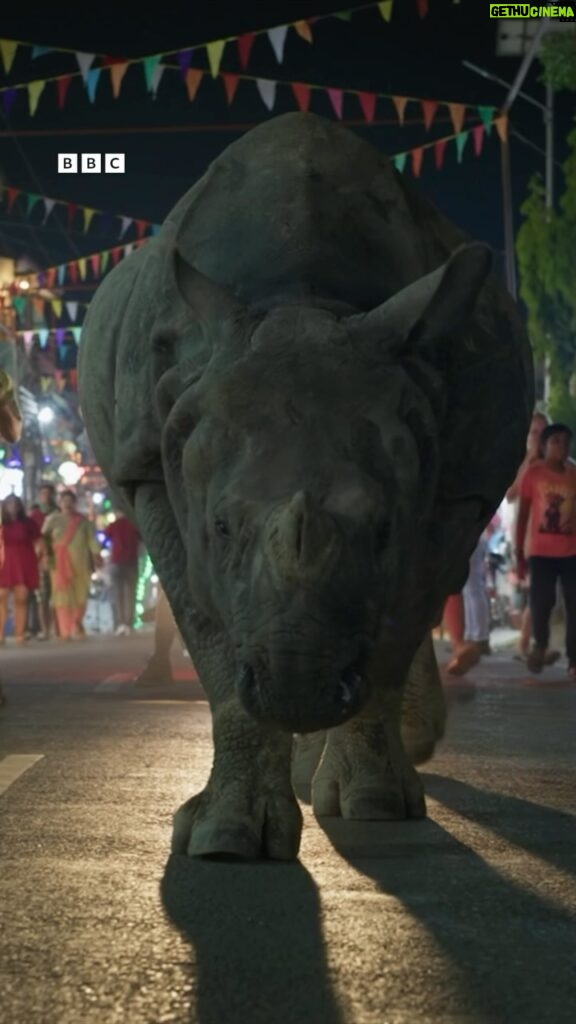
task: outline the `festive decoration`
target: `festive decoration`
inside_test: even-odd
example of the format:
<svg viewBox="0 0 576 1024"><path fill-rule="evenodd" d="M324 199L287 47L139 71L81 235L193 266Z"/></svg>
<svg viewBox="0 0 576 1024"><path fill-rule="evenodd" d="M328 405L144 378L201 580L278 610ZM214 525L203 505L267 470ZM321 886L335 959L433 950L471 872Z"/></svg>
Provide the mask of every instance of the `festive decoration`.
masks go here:
<svg viewBox="0 0 576 1024"><path fill-rule="evenodd" d="M402 173L405 169L409 156L412 170L415 177L419 177L423 162L424 154L426 150L432 149L434 154L434 162L437 170L442 168L447 143L454 141L456 150L457 162L461 163L464 150L470 134L472 135L475 155L480 156L484 135L488 135L492 124L494 124L502 141L506 140L507 124L507 117L503 115L493 120L489 125L482 123L475 125L469 130L465 130L436 140L395 155L391 157L397 170Z"/></svg>
<svg viewBox="0 0 576 1024"><path fill-rule="evenodd" d="M133 224L140 239L147 230L152 234L156 234L161 226L148 221L111 213L53 198L27 192L13 186L5 186L0 184L0 203L5 200L8 214L13 212L16 201L19 197L26 203L25 215L29 217L39 202L44 203L44 216L41 224L45 225L56 206L66 208L68 216L68 227L70 228L77 213L81 211L83 218L83 231L87 232L92 224L94 217L98 214L100 227L104 226L111 233L113 220L120 220L120 226L119 237L122 238Z"/></svg>

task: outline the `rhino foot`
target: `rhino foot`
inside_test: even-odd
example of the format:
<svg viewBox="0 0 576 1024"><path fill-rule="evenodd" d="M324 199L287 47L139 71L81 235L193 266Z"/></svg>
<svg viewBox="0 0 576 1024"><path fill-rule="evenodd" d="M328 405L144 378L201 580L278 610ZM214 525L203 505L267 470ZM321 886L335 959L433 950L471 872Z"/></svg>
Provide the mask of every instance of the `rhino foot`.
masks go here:
<svg viewBox="0 0 576 1024"><path fill-rule="evenodd" d="M380 744L377 751L360 730L346 735L343 728L338 734L330 734L322 760L312 782L312 807L317 817L340 816L346 819L366 821L420 819L427 815L422 781L403 750L400 741Z"/></svg>
<svg viewBox="0 0 576 1024"><path fill-rule="evenodd" d="M420 765L430 760L434 755L436 744L444 737L446 722L446 708L443 690L431 636L428 634L416 653L408 674L403 695L401 715L401 733L404 749L412 765Z"/></svg>

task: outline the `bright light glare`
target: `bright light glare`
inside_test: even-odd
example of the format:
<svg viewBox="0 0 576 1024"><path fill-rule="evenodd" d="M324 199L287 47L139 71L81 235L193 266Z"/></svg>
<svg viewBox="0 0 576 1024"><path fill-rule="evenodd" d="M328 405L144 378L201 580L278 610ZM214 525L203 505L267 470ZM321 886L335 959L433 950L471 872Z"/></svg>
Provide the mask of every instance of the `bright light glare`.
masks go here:
<svg viewBox="0 0 576 1024"><path fill-rule="evenodd" d="M75 463L70 461L66 461L61 464L58 470L59 474L67 486L74 486L84 474L84 469Z"/></svg>
<svg viewBox="0 0 576 1024"><path fill-rule="evenodd" d="M40 423L45 424L49 424L53 421L54 417L54 413L52 409L48 406L44 406L39 409L38 414L38 419Z"/></svg>
<svg viewBox="0 0 576 1024"><path fill-rule="evenodd" d="M92 497L93 502L96 506L102 503L104 499L104 495L103 494L99 492L95 492Z"/></svg>
<svg viewBox="0 0 576 1024"><path fill-rule="evenodd" d="M30 284L28 280L24 279L22 279L19 283L19 288L23 290L26 290L30 288Z"/></svg>

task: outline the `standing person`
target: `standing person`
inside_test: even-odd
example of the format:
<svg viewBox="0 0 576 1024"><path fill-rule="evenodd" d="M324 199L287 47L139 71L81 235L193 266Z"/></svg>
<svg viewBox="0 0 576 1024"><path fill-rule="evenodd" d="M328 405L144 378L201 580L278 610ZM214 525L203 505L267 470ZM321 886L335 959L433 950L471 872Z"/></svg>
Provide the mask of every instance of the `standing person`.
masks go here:
<svg viewBox="0 0 576 1024"><path fill-rule="evenodd" d="M29 592L37 589L39 580L38 569L38 561L40 532L36 523L26 513L22 500L13 494L2 502L2 517L4 552L4 559L0 574L0 644L4 644L4 633L6 624L9 593L13 595L14 607L14 635L17 645L24 645Z"/></svg>
<svg viewBox="0 0 576 1024"><path fill-rule="evenodd" d="M22 417L15 396L13 382L3 369L0 369L0 438L11 444L15 443L20 439L22 427ZM2 524L0 519L0 569L3 565L5 554ZM0 707L7 702L0 682Z"/></svg>
<svg viewBox="0 0 576 1024"><path fill-rule="evenodd" d="M40 640L49 640L51 632L53 617L51 602L51 588L50 573L47 556L44 550L41 556L39 566L39 586L36 596L36 603L40 624L40 632L36 638ZM40 533L47 517L58 510L56 498L56 489L52 483L45 482L39 487L38 500L33 506L30 512L30 517L37 523Z"/></svg>
<svg viewBox="0 0 576 1024"><path fill-rule="evenodd" d="M506 496L508 503L518 503L520 495L520 489L523 478L528 469L541 462L542 458L540 445L542 433L548 424L548 419L544 413L534 412L527 437L526 454L514 481L508 490ZM529 581L527 577L522 583L524 605L520 625L520 633L516 655L517 660L525 661L529 653L532 630L530 607L528 595L529 587ZM527 561L530 556L529 544L530 540L530 529L526 534L524 556ZM555 660L555 652L550 652L547 659L551 663ZM515 529L517 529L518 515L517 512Z"/></svg>
<svg viewBox="0 0 576 1024"><path fill-rule="evenodd" d="M116 635L130 635L134 624L136 587L138 578L138 558L141 539L137 529L121 510L116 509L116 519L105 528L104 533L111 546L110 564L113 599L114 627Z"/></svg>
<svg viewBox="0 0 576 1024"><path fill-rule="evenodd" d="M77 511L75 493L66 489L61 495L60 501L61 509L47 517L42 528L42 535L46 543L51 571L51 581L54 611L57 619L60 639L66 641L85 635L83 620L86 611L90 582L93 566L100 566L102 562L99 545L92 525L88 519Z"/></svg>
<svg viewBox="0 0 576 1024"><path fill-rule="evenodd" d="M568 458L573 431L563 423L554 423L544 429L541 436L542 462L537 463L527 470L520 484L520 504L516 536L516 553L519 578L525 578L527 569L524 546L527 530L530 525L530 604L534 645L527 660L530 672L540 673L545 663L550 631L550 618L556 599L556 586L559 578L564 596L566 620L566 649L569 675L576 680L576 467Z"/></svg>

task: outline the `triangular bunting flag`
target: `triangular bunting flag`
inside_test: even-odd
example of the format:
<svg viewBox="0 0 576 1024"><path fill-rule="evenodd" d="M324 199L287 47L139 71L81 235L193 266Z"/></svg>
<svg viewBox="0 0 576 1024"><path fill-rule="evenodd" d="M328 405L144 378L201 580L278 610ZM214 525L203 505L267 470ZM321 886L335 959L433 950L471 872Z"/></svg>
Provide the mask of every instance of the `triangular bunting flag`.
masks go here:
<svg viewBox="0 0 576 1024"><path fill-rule="evenodd" d="M144 237L144 234L149 223L145 220L136 220L135 223L137 233L137 237L140 239Z"/></svg>
<svg viewBox="0 0 576 1024"><path fill-rule="evenodd" d="M495 109L493 106L478 106L478 113L486 132L486 135L489 136L491 132Z"/></svg>
<svg viewBox="0 0 576 1024"><path fill-rule="evenodd" d="M153 98L156 98L160 82L163 76L166 66L164 65L158 65L154 70L152 77L151 86L151 91Z"/></svg>
<svg viewBox="0 0 576 1024"><path fill-rule="evenodd" d="M203 77L204 73L201 69L192 68L187 71L185 78L185 83L189 100L191 103L195 99L198 89Z"/></svg>
<svg viewBox="0 0 576 1024"><path fill-rule="evenodd" d="M41 197L37 194L27 193L27 214L30 215L35 205L39 202Z"/></svg>
<svg viewBox="0 0 576 1024"><path fill-rule="evenodd" d="M65 102L68 89L71 80L71 76L64 76L57 79L56 84L58 108L63 109Z"/></svg>
<svg viewBox="0 0 576 1024"><path fill-rule="evenodd" d="M100 274L104 274L107 268L109 260L109 251L105 251L101 253L100 266Z"/></svg>
<svg viewBox="0 0 576 1024"><path fill-rule="evenodd" d="M206 44L206 47L210 69L213 79L218 76L221 61L226 43L226 40L217 40Z"/></svg>
<svg viewBox="0 0 576 1024"><path fill-rule="evenodd" d="M231 104L233 100L240 80L238 75L229 73L223 73L221 77L223 81L228 104Z"/></svg>
<svg viewBox="0 0 576 1024"><path fill-rule="evenodd" d="M480 155L482 148L484 133L484 125L480 124L475 126L472 130L473 143L475 156L479 156Z"/></svg>
<svg viewBox="0 0 576 1024"><path fill-rule="evenodd" d="M275 54L277 61L281 64L283 60L285 43L288 30L288 25L271 28L267 33L270 42Z"/></svg>
<svg viewBox="0 0 576 1024"><path fill-rule="evenodd" d="M82 327L74 327L70 329L72 334L73 334L74 340L77 345L80 344L81 337L81 333Z"/></svg>
<svg viewBox="0 0 576 1024"><path fill-rule="evenodd" d="M46 80L38 80L27 83L27 87L30 115L33 116L35 114L40 96L44 89L46 84Z"/></svg>
<svg viewBox="0 0 576 1024"><path fill-rule="evenodd" d="M393 0L383 0L383 2L379 2L378 5L379 10L382 17L386 22L390 22L392 14L393 4Z"/></svg>
<svg viewBox="0 0 576 1024"><path fill-rule="evenodd" d="M277 82L265 79L257 79L256 83L261 99L269 111L272 111L275 102Z"/></svg>
<svg viewBox="0 0 576 1024"><path fill-rule="evenodd" d="M435 166L437 170L440 170L442 166L446 147L446 139L439 139L434 145L434 156Z"/></svg>
<svg viewBox="0 0 576 1024"><path fill-rule="evenodd" d="M300 20L292 24L294 29L300 37L309 43L313 43L313 37L310 24L304 20Z"/></svg>
<svg viewBox="0 0 576 1024"><path fill-rule="evenodd" d="M56 200L44 197L43 201L44 201L45 212L43 220L43 224L46 224L47 221L54 208Z"/></svg>
<svg viewBox="0 0 576 1024"><path fill-rule="evenodd" d="M51 47L35 45L32 50L31 59L35 59L48 53L54 52L54 49Z"/></svg>
<svg viewBox="0 0 576 1024"><path fill-rule="evenodd" d="M121 225L120 238L122 238L129 228L133 222L133 218L122 216L121 219Z"/></svg>
<svg viewBox="0 0 576 1024"><path fill-rule="evenodd" d="M95 55L81 52L77 52L75 55L80 70L83 78L86 80L86 76L95 58Z"/></svg>
<svg viewBox="0 0 576 1024"><path fill-rule="evenodd" d="M181 51L177 56L178 62L180 69L182 78L185 79L186 73L190 67L192 55L192 50Z"/></svg>
<svg viewBox="0 0 576 1024"><path fill-rule="evenodd" d="M245 34L238 37L237 42L237 47L240 63L243 70L247 69L249 58L255 38L255 34Z"/></svg>
<svg viewBox="0 0 576 1024"><path fill-rule="evenodd" d="M37 315L41 317L45 315L45 304L43 299L38 297L32 300L32 304Z"/></svg>
<svg viewBox="0 0 576 1024"><path fill-rule="evenodd" d="M10 73L19 43L18 42L11 40L0 39L0 53L6 74Z"/></svg>
<svg viewBox="0 0 576 1024"><path fill-rule="evenodd" d="M47 270L45 275L46 279L45 283L47 288L50 289L54 286L55 280L56 280L57 268L53 267Z"/></svg>
<svg viewBox="0 0 576 1024"><path fill-rule="evenodd" d="M91 208L83 207L84 225L84 231L88 231L92 220L97 210Z"/></svg>
<svg viewBox="0 0 576 1024"><path fill-rule="evenodd" d="M26 300L21 296L13 296L11 302L13 307L16 311L20 317L24 311L26 304Z"/></svg>
<svg viewBox="0 0 576 1024"><path fill-rule="evenodd" d="M38 331L40 344L41 348L44 349L46 348L48 341L49 333L49 329L43 328Z"/></svg>
<svg viewBox="0 0 576 1024"><path fill-rule="evenodd" d="M76 284L78 280L78 266L76 261L75 261L68 264L68 273L71 284Z"/></svg>
<svg viewBox="0 0 576 1024"><path fill-rule="evenodd" d="M67 267L66 265L59 265L57 268L57 272L58 284L61 285L65 283Z"/></svg>
<svg viewBox="0 0 576 1024"><path fill-rule="evenodd" d="M98 276L100 271L100 253L96 253L91 255L89 259L91 269L94 276Z"/></svg>
<svg viewBox="0 0 576 1024"><path fill-rule="evenodd" d="M33 343L33 339L34 331L28 330L22 333L24 348L27 356L29 354Z"/></svg>
<svg viewBox="0 0 576 1024"><path fill-rule="evenodd" d="M76 261L77 263L78 269L80 276L81 280L85 281L87 269L86 260L85 258L80 258Z"/></svg>
<svg viewBox="0 0 576 1024"><path fill-rule="evenodd" d="M407 158L407 153L397 154L394 158L394 163L396 170L401 174L404 170Z"/></svg>
<svg viewBox="0 0 576 1024"><path fill-rule="evenodd" d="M72 322L75 322L77 318L78 302L74 301L66 301L66 310L69 317Z"/></svg>
<svg viewBox="0 0 576 1024"><path fill-rule="evenodd" d="M119 96L122 82L128 67L128 63L120 64L111 65L109 69L110 78L112 86L112 90L114 98L118 98Z"/></svg>
<svg viewBox="0 0 576 1024"><path fill-rule="evenodd" d="M116 247L110 250L113 265L117 264L120 258L121 251L119 247Z"/></svg>
<svg viewBox="0 0 576 1024"><path fill-rule="evenodd" d="M58 346L64 343L66 331L65 328L57 328L55 332L55 339Z"/></svg>
<svg viewBox="0 0 576 1024"><path fill-rule="evenodd" d="M419 177L424 152L423 147L418 147L411 151L412 163L412 170L415 177Z"/></svg>
<svg viewBox="0 0 576 1024"><path fill-rule="evenodd" d="M75 215L78 209L78 205L74 203L68 203L67 205L68 223L68 227L71 228Z"/></svg>
<svg viewBox="0 0 576 1024"><path fill-rule="evenodd" d="M123 253L125 257L129 256L133 251L134 247L134 243L127 243L123 248Z"/></svg>
<svg viewBox="0 0 576 1024"><path fill-rule="evenodd" d="M310 87L304 84L303 83L291 83L292 90L298 104L298 106L301 112L307 112L309 108L311 92Z"/></svg>
<svg viewBox="0 0 576 1024"><path fill-rule="evenodd" d="M95 101L96 88L101 74L101 68L93 68L87 72L84 81L89 98L92 103Z"/></svg>
<svg viewBox="0 0 576 1024"><path fill-rule="evenodd" d="M392 96L392 100L394 104L399 120L400 124L404 124L404 116L406 107L408 100L406 97L398 96Z"/></svg>
<svg viewBox="0 0 576 1024"><path fill-rule="evenodd" d="M349 22L352 16L352 11L342 11L334 13L334 17L342 21Z"/></svg>
<svg viewBox="0 0 576 1024"><path fill-rule="evenodd" d="M154 73L161 60L161 55L154 55L144 58L143 63L142 61L147 90L151 93L153 89Z"/></svg>
<svg viewBox="0 0 576 1024"><path fill-rule="evenodd" d="M8 201L7 204L7 212L10 213L15 201L20 194L20 190L16 188L11 187L7 187L6 192Z"/></svg>
<svg viewBox="0 0 576 1024"><path fill-rule="evenodd" d="M429 130L435 115L438 108L438 102L434 100L422 100L422 106L425 128L427 130Z"/></svg>
<svg viewBox="0 0 576 1024"><path fill-rule="evenodd" d="M502 115L495 120L494 123L499 137L502 142L506 142L508 137L508 119L507 115Z"/></svg>
<svg viewBox="0 0 576 1024"><path fill-rule="evenodd" d="M420 18L424 18L428 13L428 0L417 0L417 7Z"/></svg>
<svg viewBox="0 0 576 1024"><path fill-rule="evenodd" d="M342 116L343 94L342 90L338 89L328 88L327 91L332 106L338 118L341 120Z"/></svg>
<svg viewBox="0 0 576 1024"><path fill-rule="evenodd" d="M151 229L150 233L152 237L158 235L161 229L161 225L153 224L151 225Z"/></svg>
<svg viewBox="0 0 576 1024"><path fill-rule="evenodd" d="M467 131L463 131L458 134L455 139L456 148L457 152L457 158L459 164L462 159L463 152L468 138L469 132Z"/></svg>
<svg viewBox="0 0 576 1024"><path fill-rule="evenodd" d="M360 92L358 95L358 99L366 121L369 123L373 122L376 106L376 95L372 93Z"/></svg>
<svg viewBox="0 0 576 1024"><path fill-rule="evenodd" d="M460 134L464 123L466 111L466 105L458 103L450 103L448 106L453 127L456 134Z"/></svg>
<svg viewBox="0 0 576 1024"><path fill-rule="evenodd" d="M63 304L61 299L52 299L51 302L51 306L54 313L57 318L60 318L62 314L62 308Z"/></svg>
<svg viewBox="0 0 576 1024"><path fill-rule="evenodd" d="M6 115L9 116L18 94L18 90L13 88L8 89L4 89L1 94L3 108Z"/></svg>

